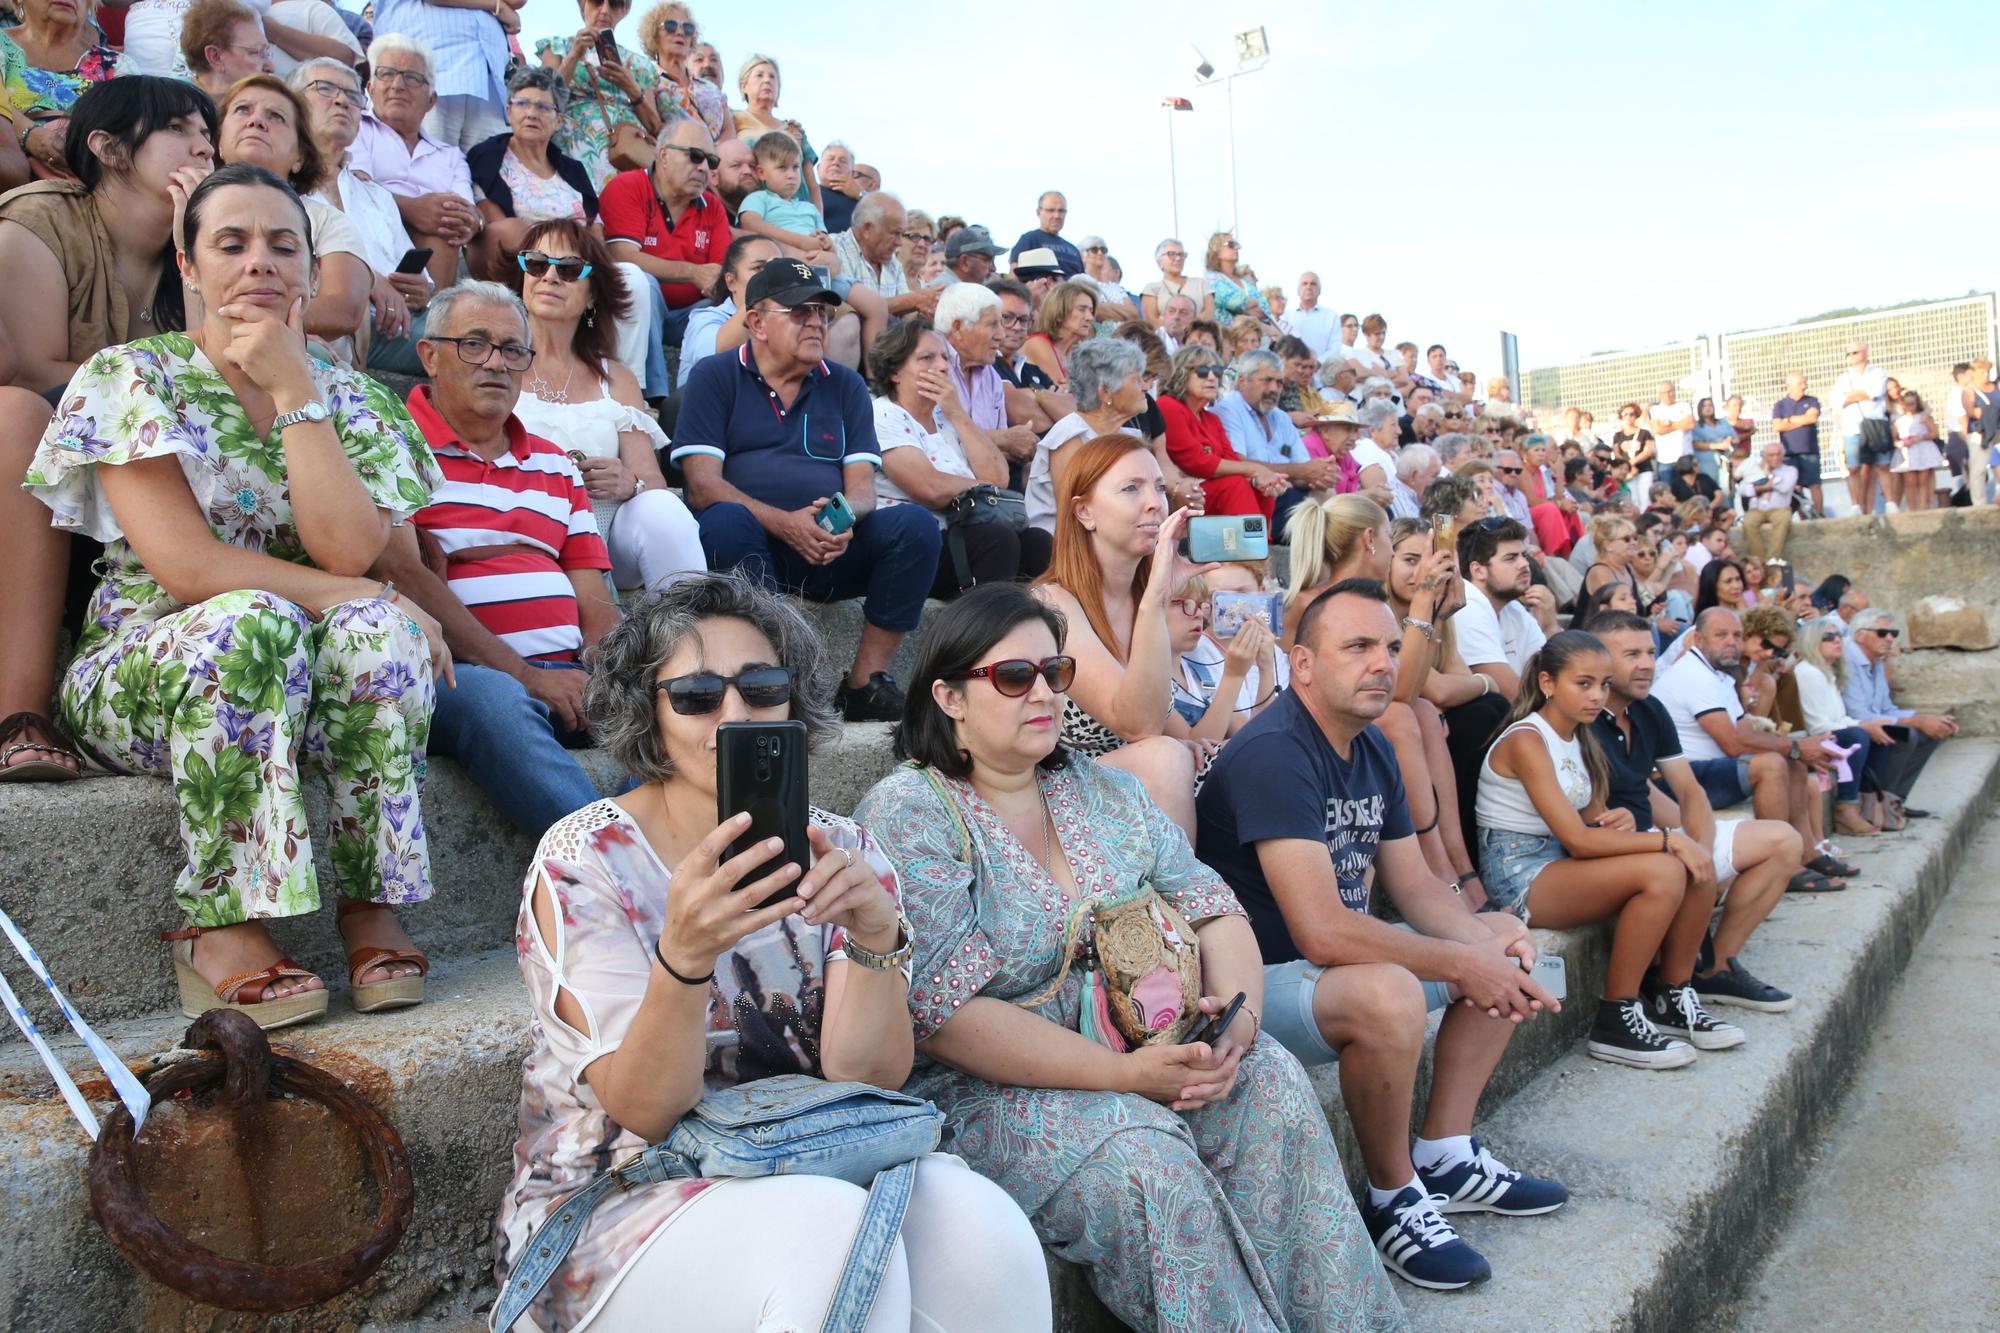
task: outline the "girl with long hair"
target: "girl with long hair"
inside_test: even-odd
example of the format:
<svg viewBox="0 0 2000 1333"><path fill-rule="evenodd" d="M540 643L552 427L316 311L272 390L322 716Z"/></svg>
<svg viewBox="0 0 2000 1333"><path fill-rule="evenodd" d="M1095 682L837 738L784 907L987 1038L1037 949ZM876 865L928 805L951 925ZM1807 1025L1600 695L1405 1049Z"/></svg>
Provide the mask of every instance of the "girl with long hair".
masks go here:
<svg viewBox="0 0 2000 1333"><path fill-rule="evenodd" d="M1628 810L1608 808L1609 767L1592 730L1609 697L1611 661L1604 644L1592 634L1569 629L1550 638L1523 670L1518 695L1480 769L1477 800L1479 838L1490 904L1549 928L1568 929L1613 919L1613 942L1605 989L1587 1044L1591 1057L1640 1068L1671 1069L1693 1062L1696 1049L1720 1049L1742 1043L1742 1031L1708 1016L1690 984L1700 946L1717 897L1710 853L1676 829L1639 833ZM1657 956L1657 977L1646 977Z"/></svg>

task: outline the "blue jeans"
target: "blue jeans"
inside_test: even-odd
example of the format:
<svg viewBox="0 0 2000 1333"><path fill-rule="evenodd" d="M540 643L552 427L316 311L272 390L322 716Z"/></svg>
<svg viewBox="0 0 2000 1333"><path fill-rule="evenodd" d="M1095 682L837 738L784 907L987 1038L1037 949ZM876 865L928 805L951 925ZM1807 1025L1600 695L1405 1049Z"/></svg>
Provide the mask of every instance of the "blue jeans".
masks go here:
<svg viewBox="0 0 2000 1333"><path fill-rule="evenodd" d="M1859 746L1858 752L1849 755L1848 762L1851 777L1846 781L1836 782L1836 800L1843 803L1852 803L1858 800L1860 777L1871 758L1872 742L1867 732L1858 727L1836 729L1832 734L1833 740L1844 748Z"/></svg>
<svg viewBox="0 0 2000 1333"><path fill-rule="evenodd" d="M846 552L828 566L811 565L790 545L766 533L747 507L723 501L705 508L697 517L709 569L719 572L735 569L773 591L794 593L820 603L864 597L864 619L882 629L907 632L918 627L924 602L937 576L942 537L934 515L919 504L900 504L873 511L858 521Z"/></svg>
<svg viewBox="0 0 2000 1333"><path fill-rule="evenodd" d="M538 836L562 817L600 798L595 785L564 745L587 743L587 734L567 731L553 716L549 706L531 696L522 684L500 670L461 662L456 667L456 687L438 682L429 753L456 758L511 824ZM579 669L563 664L548 664L547 669Z"/></svg>

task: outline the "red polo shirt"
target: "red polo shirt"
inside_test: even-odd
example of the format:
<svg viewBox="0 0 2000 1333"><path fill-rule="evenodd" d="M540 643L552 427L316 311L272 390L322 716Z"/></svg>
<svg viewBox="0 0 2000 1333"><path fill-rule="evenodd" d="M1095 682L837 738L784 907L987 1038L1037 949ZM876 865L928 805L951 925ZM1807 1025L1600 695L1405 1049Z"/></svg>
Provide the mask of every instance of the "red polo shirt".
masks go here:
<svg viewBox="0 0 2000 1333"><path fill-rule="evenodd" d="M677 220L667 216L648 171L635 169L617 174L600 193L600 217L607 242L622 240L637 244L643 253L658 259L696 264L720 264L733 236L726 210L717 196L704 191ZM660 286L670 309L688 307L708 294L689 282L662 280Z"/></svg>

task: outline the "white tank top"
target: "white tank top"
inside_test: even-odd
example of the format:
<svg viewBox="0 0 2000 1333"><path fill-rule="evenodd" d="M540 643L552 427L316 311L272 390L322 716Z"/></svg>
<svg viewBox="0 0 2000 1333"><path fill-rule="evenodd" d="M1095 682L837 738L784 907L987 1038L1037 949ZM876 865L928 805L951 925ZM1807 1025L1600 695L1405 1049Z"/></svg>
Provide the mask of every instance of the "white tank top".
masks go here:
<svg viewBox="0 0 2000 1333"><path fill-rule="evenodd" d="M1479 827L1552 837L1552 830L1538 812L1520 779L1502 777L1491 768L1491 748L1480 766L1476 794L1476 821ZM1564 795L1579 812L1589 805L1593 792L1579 737L1563 740L1537 712L1513 726L1495 740L1495 745L1516 732L1531 730L1537 733L1548 751Z"/></svg>

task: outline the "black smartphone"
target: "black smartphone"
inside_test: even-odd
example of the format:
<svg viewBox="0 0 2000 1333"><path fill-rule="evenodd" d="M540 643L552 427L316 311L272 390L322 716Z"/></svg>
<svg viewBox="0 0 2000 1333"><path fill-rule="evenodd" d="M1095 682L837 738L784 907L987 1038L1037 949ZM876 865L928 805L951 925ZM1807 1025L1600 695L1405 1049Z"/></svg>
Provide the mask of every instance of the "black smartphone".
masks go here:
<svg viewBox="0 0 2000 1333"><path fill-rule="evenodd" d="M718 823L746 811L751 817L750 827L730 844L725 859L736 856L762 841L776 836L785 844L779 854L738 881L741 888L773 873L786 864L796 864L802 877L811 860L807 836L808 769L805 724L799 721L721 723L717 729L717 779ZM764 901L773 902L796 896L797 878Z"/></svg>
<svg viewBox="0 0 2000 1333"><path fill-rule="evenodd" d="M1226 1007L1209 1022L1192 1031L1182 1039L1181 1044L1207 1043L1212 1045L1227 1029L1247 1001L1247 992L1239 991Z"/></svg>
<svg viewBox="0 0 2000 1333"><path fill-rule="evenodd" d="M604 29L597 32L595 40L596 49L601 62L618 63L621 58L613 29Z"/></svg>
<svg viewBox="0 0 2000 1333"><path fill-rule="evenodd" d="M396 268L396 273L402 275L415 275L425 270L433 254L432 247L415 247L406 251Z"/></svg>

